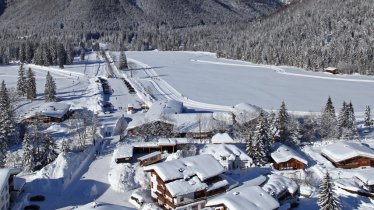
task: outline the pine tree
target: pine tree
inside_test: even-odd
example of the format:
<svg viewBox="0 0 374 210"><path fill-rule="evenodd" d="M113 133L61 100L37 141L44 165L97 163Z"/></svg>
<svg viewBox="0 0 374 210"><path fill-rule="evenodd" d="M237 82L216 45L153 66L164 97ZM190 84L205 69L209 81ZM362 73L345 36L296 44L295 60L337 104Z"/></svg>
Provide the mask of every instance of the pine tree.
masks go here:
<svg viewBox="0 0 374 210"><path fill-rule="evenodd" d="M59 66L62 70L64 68L64 64L66 64L66 52L64 47L63 44L60 43L58 46L57 53L58 60Z"/></svg>
<svg viewBox="0 0 374 210"><path fill-rule="evenodd" d="M63 152L69 152L71 150L70 145L70 141L68 140L63 140L61 144L61 149L59 149Z"/></svg>
<svg viewBox="0 0 374 210"><path fill-rule="evenodd" d="M17 89L17 93L22 96L25 96L27 92L27 79L25 75L25 71L22 63L21 65L18 72Z"/></svg>
<svg viewBox="0 0 374 210"><path fill-rule="evenodd" d="M127 57L126 56L124 52L123 51L120 53L119 68L121 70L128 69Z"/></svg>
<svg viewBox="0 0 374 210"><path fill-rule="evenodd" d="M47 102L56 101L56 84L54 80L49 71L48 72L46 77L45 92L44 90L45 97L45 101Z"/></svg>
<svg viewBox="0 0 374 210"><path fill-rule="evenodd" d="M329 97L327 101L326 105L322 113L320 125L321 129L321 137L325 139L335 138L337 135L336 131L337 127L337 122L336 118L335 109L332 102L331 97Z"/></svg>
<svg viewBox="0 0 374 210"><path fill-rule="evenodd" d="M348 130L350 131L350 135L349 138L353 138L357 139L358 137L358 130L357 128L355 114L352 102L351 101L348 105Z"/></svg>
<svg viewBox="0 0 374 210"><path fill-rule="evenodd" d="M35 164L34 153L34 149L31 143L31 141L30 137L28 133L26 133L24 137L22 148L23 148L23 157L24 171L28 172L32 172L34 170Z"/></svg>
<svg viewBox="0 0 374 210"><path fill-rule="evenodd" d="M318 198L318 206L319 206L321 210L339 210L341 209L340 202L338 197L334 191L334 185L328 172L327 172L320 186L320 190L321 188Z"/></svg>
<svg viewBox="0 0 374 210"><path fill-rule="evenodd" d="M338 117L338 137L342 139L358 138L358 134L357 129L355 117L353 106L351 102L348 104L344 101Z"/></svg>
<svg viewBox="0 0 374 210"><path fill-rule="evenodd" d="M31 63L34 56L34 53L32 44L30 42L26 42L26 47L25 51L26 57L26 61L27 63Z"/></svg>
<svg viewBox="0 0 374 210"><path fill-rule="evenodd" d="M275 125L277 131L275 135L275 141L278 142L286 144L292 144L291 133L289 129L288 125L290 121L290 117L287 111L286 106L284 101L282 101L282 103L277 115Z"/></svg>
<svg viewBox="0 0 374 210"><path fill-rule="evenodd" d="M370 128L373 124L373 120L371 118L371 110L370 106L367 105L365 108L365 114L364 121L364 125L366 128Z"/></svg>
<svg viewBox="0 0 374 210"><path fill-rule="evenodd" d="M34 60L34 64L39 65L44 65L44 61L43 50L42 46L39 46L36 51L35 53Z"/></svg>
<svg viewBox="0 0 374 210"><path fill-rule="evenodd" d="M52 162L56 159L58 155L56 151L57 147L51 135L50 134L46 134L43 139L44 140L43 144L43 148L41 156L41 162L44 164L42 165L46 165Z"/></svg>
<svg viewBox="0 0 374 210"><path fill-rule="evenodd" d="M19 59L21 63L25 63L26 61L26 49L25 49L26 47L24 43L23 42L20 46L19 51Z"/></svg>
<svg viewBox="0 0 374 210"><path fill-rule="evenodd" d="M14 135L15 129L13 117L13 110L11 106L8 91L5 84L4 79L1 84L0 91L0 151L1 155L5 157L8 146L11 141L11 137Z"/></svg>
<svg viewBox="0 0 374 210"><path fill-rule="evenodd" d="M47 66L53 65L53 58L51 50L48 48L46 44L44 44L43 47L43 57L44 65Z"/></svg>
<svg viewBox="0 0 374 210"><path fill-rule="evenodd" d="M27 74L27 94L26 92L27 99L29 99L33 101L36 97L36 86L35 75L33 71L32 71L30 67Z"/></svg>
<svg viewBox="0 0 374 210"><path fill-rule="evenodd" d="M80 60L83 61L85 60L85 48L81 47L80 52Z"/></svg>
<svg viewBox="0 0 374 210"><path fill-rule="evenodd" d="M74 48L70 45L68 45L67 50L66 60L66 64L69 65L73 64L74 58Z"/></svg>
<svg viewBox="0 0 374 210"><path fill-rule="evenodd" d="M264 165L268 162L267 158L267 154L269 154L271 145L269 134L269 126L263 112L261 110L259 117L258 116L258 121L254 134L253 139L253 143L254 149L255 149L253 158L256 165L260 165L260 166Z"/></svg>

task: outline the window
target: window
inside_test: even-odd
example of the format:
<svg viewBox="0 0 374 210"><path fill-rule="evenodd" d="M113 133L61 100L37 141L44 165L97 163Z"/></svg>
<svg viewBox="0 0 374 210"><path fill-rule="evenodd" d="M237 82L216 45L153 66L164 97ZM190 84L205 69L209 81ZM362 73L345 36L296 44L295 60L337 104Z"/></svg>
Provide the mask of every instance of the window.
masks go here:
<svg viewBox="0 0 374 210"><path fill-rule="evenodd" d="M222 158L221 156L222 160L226 160L226 157L223 156Z"/></svg>
<svg viewBox="0 0 374 210"><path fill-rule="evenodd" d="M184 197L180 197L180 202L183 202L184 201Z"/></svg>

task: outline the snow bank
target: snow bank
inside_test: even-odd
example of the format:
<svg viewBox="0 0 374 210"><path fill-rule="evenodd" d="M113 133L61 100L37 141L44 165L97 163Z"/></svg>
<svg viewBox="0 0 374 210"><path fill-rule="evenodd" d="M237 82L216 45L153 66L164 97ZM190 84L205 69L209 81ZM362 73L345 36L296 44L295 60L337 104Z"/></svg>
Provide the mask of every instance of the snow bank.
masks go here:
<svg viewBox="0 0 374 210"><path fill-rule="evenodd" d="M262 188L271 195L275 198L278 198L282 196L285 192L289 192L292 195L296 192L298 191L299 187L296 182L288 178L276 174L272 174L268 176L268 180L264 186Z"/></svg>
<svg viewBox="0 0 374 210"><path fill-rule="evenodd" d="M108 179L112 189L119 192L125 192L136 188L139 187L139 184L135 182L135 171L131 164L119 164L115 166L109 171L108 175Z"/></svg>

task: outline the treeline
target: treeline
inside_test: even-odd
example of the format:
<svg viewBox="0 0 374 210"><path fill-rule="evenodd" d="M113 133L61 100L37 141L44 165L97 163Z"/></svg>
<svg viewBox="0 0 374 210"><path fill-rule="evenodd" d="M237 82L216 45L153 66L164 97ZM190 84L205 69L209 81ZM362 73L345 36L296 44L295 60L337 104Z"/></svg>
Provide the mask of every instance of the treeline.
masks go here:
<svg viewBox="0 0 374 210"><path fill-rule="evenodd" d="M352 103L343 102L340 112L336 114L334 105L329 97L325 106L322 110L321 115L311 115L300 117L289 114L284 101L277 112L266 113L261 112L255 121L249 121L243 124L235 123L232 131L236 138L244 140L246 144L246 150L249 156L251 156L256 165L265 165L268 161L269 153L273 144L277 142L288 145L292 147L302 142L313 142L323 140L359 140L359 133L355 117L354 110ZM371 129L373 125L373 121L371 118L371 111L369 106L367 106L365 112L364 124L363 129Z"/></svg>

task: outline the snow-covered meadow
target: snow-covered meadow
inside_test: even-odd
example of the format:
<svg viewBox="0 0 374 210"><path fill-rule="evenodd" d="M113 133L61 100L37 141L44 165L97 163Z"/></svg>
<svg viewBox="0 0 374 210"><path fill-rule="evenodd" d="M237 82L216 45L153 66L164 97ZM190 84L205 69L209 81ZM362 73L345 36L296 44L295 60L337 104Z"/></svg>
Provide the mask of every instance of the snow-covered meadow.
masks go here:
<svg viewBox="0 0 374 210"><path fill-rule="evenodd" d="M246 102L260 106L266 109L277 109L280 105L281 101L284 100L289 110L296 111L320 111L324 105L328 97L331 96L336 107L340 108L343 101L352 101L356 112L362 112L366 105L374 105L374 100L372 90L374 87L374 77L355 75L332 75L325 73L317 73L291 67L282 67L259 65L246 62L223 59L216 58L215 54L202 52L165 52L157 51L135 52L130 51L126 53L128 58L137 61L137 64L142 63L151 67L160 76L152 78L157 78L164 80L184 96L192 100L212 104L231 106L242 102ZM152 79L149 75L144 74L140 71L133 71L135 77L139 77L143 80L148 82Z"/></svg>

